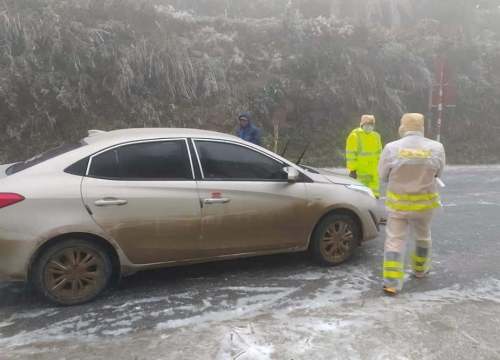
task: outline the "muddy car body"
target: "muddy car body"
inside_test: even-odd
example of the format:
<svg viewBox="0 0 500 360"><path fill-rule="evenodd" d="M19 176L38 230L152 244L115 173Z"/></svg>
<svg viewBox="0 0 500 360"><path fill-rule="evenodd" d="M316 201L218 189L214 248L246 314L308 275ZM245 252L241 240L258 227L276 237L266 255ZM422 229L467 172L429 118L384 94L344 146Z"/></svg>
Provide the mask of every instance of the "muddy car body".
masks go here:
<svg viewBox="0 0 500 360"><path fill-rule="evenodd" d="M375 199L368 188L349 178L332 174L328 175L300 167L263 148L243 141L233 136L207 131L183 129L130 129L107 132L93 131L78 144L66 145L26 161L0 167L0 279L30 281L48 299L60 304L76 304L91 300L104 290L114 278L147 269L241 257L310 250L322 264L334 265L347 260L356 246L377 236L380 216Z"/></svg>

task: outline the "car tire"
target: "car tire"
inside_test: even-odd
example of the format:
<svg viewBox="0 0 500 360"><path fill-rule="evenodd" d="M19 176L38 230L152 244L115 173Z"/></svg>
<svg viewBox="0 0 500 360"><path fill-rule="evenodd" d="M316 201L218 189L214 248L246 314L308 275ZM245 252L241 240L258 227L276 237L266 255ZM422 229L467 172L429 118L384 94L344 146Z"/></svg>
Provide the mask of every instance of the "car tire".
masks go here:
<svg viewBox="0 0 500 360"><path fill-rule="evenodd" d="M323 218L316 227L313 233L310 246L310 250L314 259L320 264L324 266L333 266L341 264L351 258L355 250L361 241L361 231L360 227L353 217L347 214L339 213L333 213Z"/></svg>
<svg viewBox="0 0 500 360"><path fill-rule="evenodd" d="M110 284L112 273L112 263L109 255L105 249L94 242L77 239L71 239L62 241L50 246L39 255L32 268L32 282L36 290L49 301L62 306L76 305L88 302L99 296Z"/></svg>

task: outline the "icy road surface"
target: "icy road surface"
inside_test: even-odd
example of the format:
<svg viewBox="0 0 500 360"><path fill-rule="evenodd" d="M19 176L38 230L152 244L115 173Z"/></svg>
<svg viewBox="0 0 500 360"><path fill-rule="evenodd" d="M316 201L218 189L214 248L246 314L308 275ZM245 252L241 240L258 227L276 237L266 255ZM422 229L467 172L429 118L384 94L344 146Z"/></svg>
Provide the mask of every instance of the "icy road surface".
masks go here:
<svg viewBox="0 0 500 360"><path fill-rule="evenodd" d="M388 298L381 293L380 278L383 245L382 238L365 245L348 264L334 268L318 268L301 254L267 257L148 272L125 279L117 289L92 304L69 308L54 308L43 303L19 284L0 283L0 359L138 359L214 359L218 360L311 359L468 359L500 359L500 167L461 167L449 169L444 180L448 185L443 194L444 208L434 225L434 262L431 277L420 281L409 278L403 294L396 298Z"/></svg>

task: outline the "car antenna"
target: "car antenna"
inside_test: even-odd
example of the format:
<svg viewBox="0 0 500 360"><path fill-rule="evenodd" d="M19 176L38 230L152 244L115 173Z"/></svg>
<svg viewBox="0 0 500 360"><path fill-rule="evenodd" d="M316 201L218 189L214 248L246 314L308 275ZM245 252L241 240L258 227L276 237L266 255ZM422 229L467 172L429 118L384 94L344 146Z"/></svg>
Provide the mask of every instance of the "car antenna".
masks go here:
<svg viewBox="0 0 500 360"><path fill-rule="evenodd" d="M287 142L286 142L284 147L280 155L282 157L284 157L287 151L290 141L291 140L287 140Z"/></svg>
<svg viewBox="0 0 500 360"><path fill-rule="evenodd" d="M308 150L310 146L311 142L309 142L304 149L304 150L300 156L296 163L296 165L300 165L300 164Z"/></svg>

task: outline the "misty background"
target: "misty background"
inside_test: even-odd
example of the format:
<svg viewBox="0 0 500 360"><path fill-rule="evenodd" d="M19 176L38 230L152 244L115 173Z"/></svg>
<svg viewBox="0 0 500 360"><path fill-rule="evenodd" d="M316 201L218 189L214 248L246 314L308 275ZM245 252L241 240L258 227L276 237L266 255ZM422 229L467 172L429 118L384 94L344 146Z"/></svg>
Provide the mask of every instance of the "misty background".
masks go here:
<svg viewBox="0 0 500 360"><path fill-rule="evenodd" d="M257 125L263 128L265 146L280 151L289 142L287 157L294 160L308 143L312 144L304 159L306 163L324 166L343 165L345 139L350 130L358 125L361 113L374 113L378 120L377 126L385 143L396 139L400 116L406 111L429 114L429 92L433 82L435 57L444 55L449 61L458 92L456 108L445 110L442 138L452 163L499 163L500 154L500 0L101 0L1 0L0 5L0 163L19 161L63 142L76 141L85 136L89 128L107 130L131 127L192 127L235 133L237 112L251 110ZM435 137L435 121L428 120L428 136Z"/></svg>

